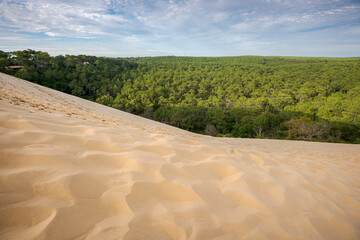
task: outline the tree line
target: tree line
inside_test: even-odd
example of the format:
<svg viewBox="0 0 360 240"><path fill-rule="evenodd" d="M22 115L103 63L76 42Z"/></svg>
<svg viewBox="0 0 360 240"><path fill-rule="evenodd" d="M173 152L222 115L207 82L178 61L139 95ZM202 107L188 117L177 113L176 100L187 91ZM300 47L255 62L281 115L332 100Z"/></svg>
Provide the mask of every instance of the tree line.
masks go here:
<svg viewBox="0 0 360 240"><path fill-rule="evenodd" d="M317 141L360 143L360 58L331 58L246 56L234 57L170 57L111 58L80 55L51 56L47 53L28 49L22 51L6 52L0 51L0 71L49 87L119 109L179 127L190 131L217 136L288 139L299 139ZM18 64L24 67L19 70L10 70L5 67Z"/></svg>

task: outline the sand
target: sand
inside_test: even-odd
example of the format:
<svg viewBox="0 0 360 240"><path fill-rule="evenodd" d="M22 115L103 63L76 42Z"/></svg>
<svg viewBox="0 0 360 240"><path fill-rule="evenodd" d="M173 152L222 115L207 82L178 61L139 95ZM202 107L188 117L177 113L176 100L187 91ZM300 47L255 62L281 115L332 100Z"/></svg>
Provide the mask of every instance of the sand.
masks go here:
<svg viewBox="0 0 360 240"><path fill-rule="evenodd" d="M81 99L0 73L0 239L236 239L360 239L360 145L271 140L218 138L195 134Z"/></svg>

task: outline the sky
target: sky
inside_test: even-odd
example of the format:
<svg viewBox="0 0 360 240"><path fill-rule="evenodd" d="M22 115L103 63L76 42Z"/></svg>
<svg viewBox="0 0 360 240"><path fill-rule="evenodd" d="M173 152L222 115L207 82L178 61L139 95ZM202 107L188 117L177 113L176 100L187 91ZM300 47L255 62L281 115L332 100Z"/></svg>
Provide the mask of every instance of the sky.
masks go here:
<svg viewBox="0 0 360 240"><path fill-rule="evenodd" d="M336 57L360 57L360 0L201 0L34 0L0 0L0 50L11 51L30 49L48 52L52 55L79 54L114 57L161 56L230 56L251 55L274 56L313 56Z"/></svg>

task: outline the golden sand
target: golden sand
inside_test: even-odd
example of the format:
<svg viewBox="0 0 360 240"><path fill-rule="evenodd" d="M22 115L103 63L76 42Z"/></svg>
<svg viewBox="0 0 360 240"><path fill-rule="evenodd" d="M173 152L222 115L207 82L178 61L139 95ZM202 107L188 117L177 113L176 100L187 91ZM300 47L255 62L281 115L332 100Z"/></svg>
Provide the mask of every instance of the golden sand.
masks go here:
<svg viewBox="0 0 360 240"><path fill-rule="evenodd" d="M0 239L217 239L360 239L360 145L270 140L218 138L195 134L84 100L0 73Z"/></svg>

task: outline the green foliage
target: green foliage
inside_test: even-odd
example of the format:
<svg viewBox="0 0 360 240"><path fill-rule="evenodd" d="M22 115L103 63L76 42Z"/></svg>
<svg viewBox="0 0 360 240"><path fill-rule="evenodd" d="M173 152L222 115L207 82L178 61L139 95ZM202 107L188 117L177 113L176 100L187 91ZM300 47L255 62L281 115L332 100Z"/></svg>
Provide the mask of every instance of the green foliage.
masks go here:
<svg viewBox="0 0 360 240"><path fill-rule="evenodd" d="M263 57L257 56L223 57L177 57L109 58L80 55L76 56L70 55L50 57L47 53L29 49L7 53L0 50L0 71L12 74L21 78L88 99L116 108L199 133L236 137L281 138L349 142L358 142L360 138L360 58ZM7 70L5 66L20 65L25 67L16 71Z"/></svg>
<svg viewBox="0 0 360 240"><path fill-rule="evenodd" d="M255 137L255 127L253 123L254 117L250 116L246 116L242 118L239 124L237 124L234 126L234 130L232 132L232 136L234 137L238 137L251 138Z"/></svg>
<svg viewBox="0 0 360 240"><path fill-rule="evenodd" d="M96 100L96 102L101 104L110 106L111 105L113 101L113 97L109 95L103 95L99 97Z"/></svg>

